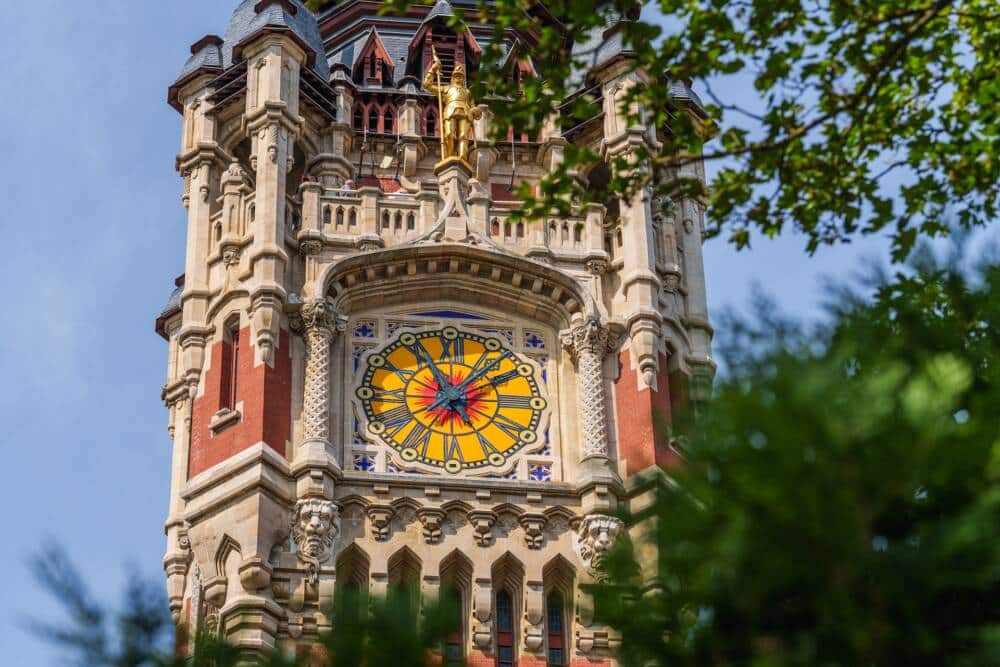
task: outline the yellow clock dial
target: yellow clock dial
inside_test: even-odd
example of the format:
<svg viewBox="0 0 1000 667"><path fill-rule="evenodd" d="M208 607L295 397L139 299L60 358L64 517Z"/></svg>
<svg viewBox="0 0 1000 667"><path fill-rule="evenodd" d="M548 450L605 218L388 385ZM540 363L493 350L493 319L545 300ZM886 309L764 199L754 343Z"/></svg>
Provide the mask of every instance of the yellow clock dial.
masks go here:
<svg viewBox="0 0 1000 667"><path fill-rule="evenodd" d="M533 366L508 349L497 339L446 327L440 330L404 333L383 349L368 357L363 379L357 391L367 422L367 431L395 449L403 460L438 467L452 473L470 469L503 466L514 453L537 442L539 424L548 404L540 393Z"/></svg>

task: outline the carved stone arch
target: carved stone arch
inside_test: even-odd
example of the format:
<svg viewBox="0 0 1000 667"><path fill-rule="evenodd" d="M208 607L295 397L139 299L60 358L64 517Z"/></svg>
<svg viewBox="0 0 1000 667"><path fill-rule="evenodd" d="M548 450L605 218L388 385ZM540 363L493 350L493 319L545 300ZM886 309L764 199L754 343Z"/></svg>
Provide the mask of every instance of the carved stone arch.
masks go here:
<svg viewBox="0 0 1000 667"><path fill-rule="evenodd" d="M474 566L470 559L459 549L455 549L440 561L439 569L441 592L442 596L451 595L458 607L460 626L456 628L457 644L461 646L462 654L466 651L469 641L470 635L468 622L472 612L472 598Z"/></svg>
<svg viewBox="0 0 1000 667"><path fill-rule="evenodd" d="M223 294L216 295L207 308L205 319L210 322L215 322L217 327L224 327L224 321L230 317L231 311L241 311L246 312L250 307L249 292L243 287L230 290ZM220 317L225 311L225 317Z"/></svg>
<svg viewBox="0 0 1000 667"><path fill-rule="evenodd" d="M356 543L352 543L338 555L335 562L336 574L336 596L350 590L357 594L366 596L369 588L370 572L370 558L363 548Z"/></svg>
<svg viewBox="0 0 1000 667"><path fill-rule="evenodd" d="M494 640L499 649L506 637L515 653L513 662L517 664L517 652L522 634L520 623L524 610L525 569L523 563L508 551L495 561L491 568L491 583L493 598ZM504 602L500 597L508 595L512 608L508 611L509 617L505 618Z"/></svg>
<svg viewBox="0 0 1000 667"><path fill-rule="evenodd" d="M482 305L485 297L493 303L493 308L545 323L556 330L569 326L575 315L584 315L593 308L593 300L577 280L555 267L528 259L464 244L441 243L432 245L403 245L349 257L326 267L315 283L308 285L304 292L308 297L314 291L332 297L339 311L348 314L374 308L438 300L443 292L453 301ZM398 275L409 275L408 280L399 282Z"/></svg>
<svg viewBox="0 0 1000 667"><path fill-rule="evenodd" d="M215 553L214 562L215 572L216 576L223 577L227 576L226 564L232 554L236 553L242 561L242 549L239 543L227 534L224 534Z"/></svg>
<svg viewBox="0 0 1000 667"><path fill-rule="evenodd" d="M407 546L401 546L387 561L388 581L390 588L396 588L414 591L419 590L422 568L422 560Z"/></svg>
<svg viewBox="0 0 1000 667"><path fill-rule="evenodd" d="M556 589L563 594L568 600L572 599L576 574L576 568L561 554L557 554L549 560L543 568L542 575L546 593Z"/></svg>

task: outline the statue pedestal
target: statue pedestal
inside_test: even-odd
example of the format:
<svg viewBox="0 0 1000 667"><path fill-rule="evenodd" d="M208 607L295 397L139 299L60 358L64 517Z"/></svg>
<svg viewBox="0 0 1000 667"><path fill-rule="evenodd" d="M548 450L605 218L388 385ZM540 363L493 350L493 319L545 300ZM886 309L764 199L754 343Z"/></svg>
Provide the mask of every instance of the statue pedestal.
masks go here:
<svg viewBox="0 0 1000 667"><path fill-rule="evenodd" d="M470 238L470 220L468 206L469 180L472 175L472 167L465 161L456 157L450 157L435 165L435 173L438 178L443 205L431 235L432 240L443 241L464 242Z"/></svg>

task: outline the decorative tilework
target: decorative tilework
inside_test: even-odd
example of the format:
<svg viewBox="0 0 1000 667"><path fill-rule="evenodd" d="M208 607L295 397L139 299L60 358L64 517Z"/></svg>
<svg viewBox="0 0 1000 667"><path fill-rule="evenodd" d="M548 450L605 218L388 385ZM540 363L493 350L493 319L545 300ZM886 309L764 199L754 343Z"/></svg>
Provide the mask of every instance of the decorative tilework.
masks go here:
<svg viewBox="0 0 1000 667"><path fill-rule="evenodd" d="M504 328L479 328L478 331L487 334L503 338L507 343L509 345L513 345L514 337L514 332L512 329Z"/></svg>
<svg viewBox="0 0 1000 667"><path fill-rule="evenodd" d="M386 321L386 336L390 338L394 336L400 329L416 329L421 327L422 325L407 322L397 321Z"/></svg>
<svg viewBox="0 0 1000 667"><path fill-rule="evenodd" d="M354 470L359 471L372 472L375 468L375 457L370 454L353 454L353 460Z"/></svg>
<svg viewBox="0 0 1000 667"><path fill-rule="evenodd" d="M376 338L377 334L377 322L374 320L360 320L355 323L353 335L355 338L370 339Z"/></svg>
<svg viewBox="0 0 1000 667"><path fill-rule="evenodd" d="M477 320L482 320L487 319L481 316L459 311L445 310L438 311L426 311L412 314L416 316L438 318L460 319Z"/></svg>
<svg viewBox="0 0 1000 667"><path fill-rule="evenodd" d="M375 346L367 345L355 344L352 349L353 363L353 368L356 373L360 366L361 359L366 352L372 349Z"/></svg>
<svg viewBox="0 0 1000 667"><path fill-rule="evenodd" d="M552 466L549 464L535 464L533 463L528 466L529 479L533 481L551 481L552 475Z"/></svg>
<svg viewBox="0 0 1000 667"><path fill-rule="evenodd" d="M539 333L528 330L523 331L523 343L526 350L544 350L546 347L545 339Z"/></svg>

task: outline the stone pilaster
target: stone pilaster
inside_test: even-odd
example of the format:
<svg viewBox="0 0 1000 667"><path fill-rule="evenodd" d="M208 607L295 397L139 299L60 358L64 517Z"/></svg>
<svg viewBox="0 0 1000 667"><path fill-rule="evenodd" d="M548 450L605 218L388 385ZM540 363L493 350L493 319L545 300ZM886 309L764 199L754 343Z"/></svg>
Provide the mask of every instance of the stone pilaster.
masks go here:
<svg viewBox="0 0 1000 667"><path fill-rule="evenodd" d="M346 331L346 320L340 316L326 299L317 299L303 305L301 314L305 329L306 363L302 421L303 425L303 445L320 442L325 447L330 445L330 399L331 349L334 334Z"/></svg>
<svg viewBox="0 0 1000 667"><path fill-rule="evenodd" d="M577 365L577 388L581 449L581 461L593 458L608 459L608 433L605 384L603 374L603 361L612 344L609 328L594 315L562 334L562 342L573 356Z"/></svg>

